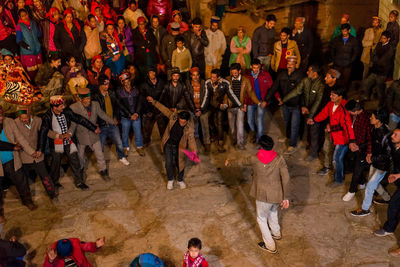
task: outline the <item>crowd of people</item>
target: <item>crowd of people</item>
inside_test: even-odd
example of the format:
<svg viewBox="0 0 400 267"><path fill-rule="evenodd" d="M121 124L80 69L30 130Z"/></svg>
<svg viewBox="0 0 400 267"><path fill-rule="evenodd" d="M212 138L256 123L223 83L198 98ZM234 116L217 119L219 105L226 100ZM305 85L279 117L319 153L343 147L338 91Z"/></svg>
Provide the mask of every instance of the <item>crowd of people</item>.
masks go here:
<svg viewBox="0 0 400 267"><path fill-rule="evenodd" d="M284 27L277 33L275 28L276 16L271 14L266 17L265 23L256 29L250 38L246 33L246 27L240 26L227 47L228 36L220 30L221 17L213 16L207 30L200 18L191 18L186 1L127 1L78 1L8 0L0 5L0 93L2 100L0 111L0 178L0 224L5 222L3 205L4 191L10 184L15 185L23 204L31 210L36 209L29 186L38 175L49 197L55 201L61 190L62 159L66 158L76 187L81 190L89 190L86 180L87 161L85 153L87 146L94 152L100 176L106 182L111 180L104 155L104 147L109 139L115 146L118 160L125 166L129 166L128 156L133 147L130 136L134 135L134 148L139 156L145 157L156 122L161 142L161 150L165 157L168 190L173 190L175 179L181 189L187 188L184 180L185 158L199 163L198 153L224 153L228 145L244 151L248 143L257 144L257 157L227 160L226 164L253 165L256 173L251 194L256 198L257 218L263 237L260 247L272 253L277 251L274 240L281 237L277 216L278 207L289 208L287 187L289 176L284 158L273 150L274 143L271 137L264 135L265 113L271 111L270 106L281 108L286 136L278 140L287 143L286 155L295 153L304 134L308 144L307 162L315 161L323 151L323 165L318 175L333 173L332 187L342 186L347 170L353 173L349 190L342 200L351 201L358 189L366 189L362 207L350 213L355 216L368 216L372 202L388 205L388 222L374 234L381 236L393 234L398 222L397 216L400 211L400 190L391 195L385 190L387 183L397 182L400 177L399 151L400 145L400 80L393 81L394 62L399 36L398 11L391 11L385 31L380 17L371 17L371 27L366 30L362 38L357 37L348 14L343 15L330 40L328 66L313 58L315 36L303 17L297 17L292 28ZM63 239L48 249L45 266L59 266L57 262L72 264L70 255L63 257L61 247L79 246L86 251L94 251L104 245L104 240L84 245L73 239ZM358 60L363 63L363 79L357 97L346 101L354 76L353 72ZM364 102L378 99L378 109L365 111ZM186 254L187 266L207 266L196 263ZM195 240L192 246L201 250L201 241ZM269 182L278 185L275 189L268 187ZM373 200L375 190L381 197ZM391 253L400 256L400 249Z"/></svg>

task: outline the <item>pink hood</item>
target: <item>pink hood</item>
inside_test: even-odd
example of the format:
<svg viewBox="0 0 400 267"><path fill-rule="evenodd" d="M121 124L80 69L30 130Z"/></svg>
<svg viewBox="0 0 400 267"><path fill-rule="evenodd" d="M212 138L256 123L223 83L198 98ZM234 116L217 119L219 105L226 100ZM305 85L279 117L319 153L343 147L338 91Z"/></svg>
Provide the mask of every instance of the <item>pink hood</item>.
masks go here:
<svg viewBox="0 0 400 267"><path fill-rule="evenodd" d="M260 149L257 154L258 159L264 164L267 164L271 162L277 155L277 153L273 150L269 150Z"/></svg>

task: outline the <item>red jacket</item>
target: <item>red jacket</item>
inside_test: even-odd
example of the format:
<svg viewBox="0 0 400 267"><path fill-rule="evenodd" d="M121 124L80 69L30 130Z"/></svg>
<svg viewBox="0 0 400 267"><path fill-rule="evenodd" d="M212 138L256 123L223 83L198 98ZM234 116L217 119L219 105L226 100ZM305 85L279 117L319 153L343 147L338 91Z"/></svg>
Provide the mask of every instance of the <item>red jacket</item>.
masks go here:
<svg viewBox="0 0 400 267"><path fill-rule="evenodd" d="M77 238L70 238L69 241L71 241L73 248L73 252L71 258L73 258L79 267L92 267L91 263L88 261L84 254L84 252L95 252L97 251L95 242L82 242ZM64 267L64 258L58 257L55 259L53 263L50 263L46 254L46 258L43 267ZM51 245L51 247L55 250L56 250L57 242L56 242Z"/></svg>
<svg viewBox="0 0 400 267"><path fill-rule="evenodd" d="M352 120L349 112L345 109L345 105L347 102L344 98L336 109L334 113L333 110L334 103L331 100L316 117L315 115L314 121L319 122L326 120L329 116L330 122L330 128L331 130L330 135L331 139L335 145L344 145L350 143L355 142L355 137L354 132L352 126Z"/></svg>
<svg viewBox="0 0 400 267"><path fill-rule="evenodd" d="M258 76L258 81L260 89L261 97L260 101L264 101L266 95L268 91L272 86L273 82L271 77L268 72L265 72L260 70L260 72ZM250 70L249 73L245 76L250 80L252 87L252 89L255 93L255 80L251 74ZM245 100L245 104L249 105L253 105L254 104L252 100L246 95Z"/></svg>
<svg viewBox="0 0 400 267"><path fill-rule="evenodd" d="M159 16L161 25L165 25L168 21L172 13L172 10L171 1L167 0L149 0L147 8L147 15L149 19L150 19L152 15L156 15Z"/></svg>

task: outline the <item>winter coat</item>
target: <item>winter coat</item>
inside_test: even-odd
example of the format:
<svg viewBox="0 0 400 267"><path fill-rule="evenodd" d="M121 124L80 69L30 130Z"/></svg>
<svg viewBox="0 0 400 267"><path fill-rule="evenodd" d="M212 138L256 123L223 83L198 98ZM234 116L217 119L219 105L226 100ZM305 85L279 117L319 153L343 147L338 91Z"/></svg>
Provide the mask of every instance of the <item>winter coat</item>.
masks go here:
<svg viewBox="0 0 400 267"><path fill-rule="evenodd" d="M344 108L347 102L344 98L333 113L333 109L334 103L331 101L326 105L318 115L314 117L314 121L319 122L323 121L329 118L330 122L330 135L331 139L335 145L345 145L351 143L355 141L355 137L354 132L352 126L352 121L349 112Z"/></svg>
<svg viewBox="0 0 400 267"><path fill-rule="evenodd" d="M345 43L342 38L342 34L333 40L330 46L331 57L335 66L342 67L350 67L352 64L356 59L359 53L359 44L357 39L351 35L349 37L346 43Z"/></svg>
<svg viewBox="0 0 400 267"><path fill-rule="evenodd" d="M280 72L270 91L269 91L265 98L267 102L271 101L273 95L277 96L284 97L296 88L297 86L302 80L304 76L303 72L300 70L296 70L289 75L288 71L284 71ZM285 104L287 106L294 107L298 107L301 103L300 96L290 98L292 99L288 99Z"/></svg>
<svg viewBox="0 0 400 267"><path fill-rule="evenodd" d="M200 79L200 109L202 113L205 113L207 110L209 102L208 104L206 101L206 90L205 81L202 79ZM186 87L190 95L192 103L194 103L194 93L192 84L190 79L189 78L186 82Z"/></svg>
<svg viewBox="0 0 400 267"><path fill-rule="evenodd" d="M204 53L205 55L205 61L207 65L214 66L221 66L222 62L222 58L225 53L226 47L227 49L226 39L224 33L220 30L219 29L214 32L210 30L212 29L209 29L205 30L207 37L209 41L209 45L205 47Z"/></svg>
<svg viewBox="0 0 400 267"><path fill-rule="evenodd" d="M74 38L72 39L66 29L63 22L61 22L57 25L54 40L57 50L60 50L64 58L68 57L69 54L75 57L76 61L83 63L82 55L86 42L86 36L84 32L83 25L80 25L80 30L76 27L74 23L72 28L71 32Z"/></svg>
<svg viewBox="0 0 400 267"><path fill-rule="evenodd" d="M274 52L274 46L276 34L276 32L274 28L270 29L265 28L265 25L263 25L259 27L254 31L252 39L253 55L254 58L257 58L261 56L265 56L272 55Z"/></svg>
<svg viewBox="0 0 400 267"><path fill-rule="evenodd" d="M281 41L277 41L274 45L274 51L273 55L271 59L271 67L276 73L278 70L282 53L282 45ZM297 45L295 41L291 40L288 40L286 53L290 52L291 56L295 56L297 57L297 61L296 68L300 68L301 58L300 52Z"/></svg>
<svg viewBox="0 0 400 267"><path fill-rule="evenodd" d="M263 101L266 97L273 83L272 79L268 72L262 71L260 69L260 72L257 77L259 85L261 95L261 99L258 100ZM249 80L251 84L252 90L254 93L255 91L255 79L252 75L250 71L246 76ZM252 100L247 97L245 99L245 104L249 105L253 105L254 103Z"/></svg>
<svg viewBox="0 0 400 267"><path fill-rule="evenodd" d="M191 30L187 30L183 35L185 39L185 46L191 51L193 62L204 62L204 49L209 45L209 41L205 31L203 29L200 36L198 36Z"/></svg>
<svg viewBox="0 0 400 267"><path fill-rule="evenodd" d="M20 47L20 51L21 55L37 55L41 53L41 45L39 41L40 36L41 38L41 33L38 26L34 20L30 20L30 25L29 29L25 24L26 23L19 23L16 27L16 41L17 43Z"/></svg>
<svg viewBox="0 0 400 267"><path fill-rule="evenodd" d="M389 43L383 46L381 42L379 42L372 54L372 59L371 57L372 65L370 71L375 74L381 76L385 76L387 77L390 73L393 62L394 54L394 50L391 44Z"/></svg>
<svg viewBox="0 0 400 267"><path fill-rule="evenodd" d="M374 28L371 27L366 30L362 41L363 50L361 56L361 61L365 64L370 64L371 54L373 50L374 50L380 39L383 28L378 28L375 32Z"/></svg>
<svg viewBox="0 0 400 267"><path fill-rule="evenodd" d="M87 59L91 59L95 56L100 54L102 51L101 43L100 42L99 31L97 27L93 28L93 30L90 26L86 25L84 27L84 32L87 40L85 45L84 48L84 52L85 56Z"/></svg>
<svg viewBox="0 0 400 267"><path fill-rule="evenodd" d="M341 25L338 25L334 30L334 31L331 37L331 41L335 40L338 37L342 35L341 30ZM356 37L356 32L355 28L351 25L350 26L350 35L354 37L355 39Z"/></svg>
<svg viewBox="0 0 400 267"><path fill-rule="evenodd" d="M164 65L165 63L167 67L172 67L172 54L175 49L176 49L176 45L175 40L176 36L174 36L171 34L166 34L163 38L161 42L160 52Z"/></svg>
<svg viewBox="0 0 400 267"><path fill-rule="evenodd" d="M118 36L119 37L121 42L125 42L126 49L128 50L130 57L131 55L131 60L133 63L134 59L134 41L132 36L132 32L129 26L128 27L126 24L121 33L118 28L117 30Z"/></svg>
<svg viewBox="0 0 400 267"><path fill-rule="evenodd" d="M179 81L176 87L170 82L166 84L160 97L160 102L162 103L168 108L184 109L187 108L192 111L194 111L195 110L194 105L190 97L190 94L187 89L185 85L180 81ZM186 105L182 102L185 101Z"/></svg>
<svg viewBox="0 0 400 267"><path fill-rule="evenodd" d="M141 95L139 89L132 85L131 89L131 93L132 93L134 98L133 101L133 109L132 113L130 110L130 106L128 98L123 95L127 92L126 91L124 87L117 88L119 89L116 92L117 97L122 105L130 112L128 113L134 114L136 113L140 115L142 114L142 106L143 100ZM129 114L123 113L122 112L121 116L127 118L131 118L126 116Z"/></svg>
<svg viewBox="0 0 400 267"><path fill-rule="evenodd" d="M241 103L245 103L245 99L249 99L250 100L254 103L258 105L261 102L257 97L252 87L252 83L250 81L246 76L242 75L241 76L241 84L240 97L240 101ZM234 105L231 100L228 100L228 103L229 107L238 107ZM231 88L233 88L232 85L232 76L227 77L227 79L230 83Z"/></svg>
<svg viewBox="0 0 400 267"><path fill-rule="evenodd" d="M389 22L387 25L386 30L390 32L391 34L390 44L396 49L399 41L399 35L400 29L399 25L397 21L393 21L395 22Z"/></svg>
<svg viewBox="0 0 400 267"><path fill-rule="evenodd" d="M387 99L386 103L387 105L387 109L390 111L388 112L392 112L398 116L400 116L400 80L395 80L390 86L387 91Z"/></svg>
<svg viewBox="0 0 400 267"><path fill-rule="evenodd" d="M28 142L31 146L33 149L37 150L41 149L38 146L40 142L39 139L39 134L41 127L42 122L41 118L34 116L32 119L30 126L30 129L27 128L24 123L21 122L19 118L15 118L15 124L18 130L21 134ZM21 159L21 160L23 164L30 164L36 162L40 162L45 159L44 158L44 154L42 154L39 158L35 158L30 154L23 150L19 151Z"/></svg>
<svg viewBox="0 0 400 267"><path fill-rule="evenodd" d="M391 163L390 162L390 153L388 153L390 137L390 133L386 125L382 125L380 128L371 127L372 153L371 159L372 163L372 166L377 169L384 171L389 171Z"/></svg>
<svg viewBox="0 0 400 267"><path fill-rule="evenodd" d="M312 53L314 42L314 38L312 33L310 29L305 27L304 27L301 33L297 32L294 34L292 34L291 39L295 41L297 45L300 52L301 58L306 59Z"/></svg>
<svg viewBox="0 0 400 267"><path fill-rule="evenodd" d="M158 64L158 56L156 51L157 41L151 30L147 30L145 34L146 40L143 35L137 27L132 33L132 37L134 41L135 63L140 66L153 65ZM150 57L151 62L148 62L149 58L146 57Z"/></svg>
<svg viewBox="0 0 400 267"><path fill-rule="evenodd" d="M229 99L233 102L235 106L241 107L242 103L239 98L238 99L232 90L229 81L226 80L221 78L221 80L216 88L214 93L214 88L213 88L211 79L207 79L205 87L206 85L205 102L203 103L209 103L215 108L220 109L219 105L224 104L225 96L227 95ZM205 106L207 105L209 104L205 104Z"/></svg>
<svg viewBox="0 0 400 267"><path fill-rule="evenodd" d="M136 11L133 11L129 8L128 8L124 11L123 16L124 18L128 25L129 23L132 29L132 30L137 28L138 24L137 21L139 17L144 17L147 23L147 21L148 21L145 15L141 9L137 9Z"/></svg>
<svg viewBox="0 0 400 267"><path fill-rule="evenodd" d="M149 113L158 114L159 110L157 109L145 99L148 96L150 96L157 101L159 101L162 93L164 89L165 85L164 81L162 79L158 78L156 84L154 84L148 79L150 78L146 78L146 79L140 86L140 90L144 100L143 101L143 112L144 114Z"/></svg>
<svg viewBox="0 0 400 267"><path fill-rule="evenodd" d="M160 24L165 25L165 24L169 19L172 13L172 8L171 1L167 1L163 0L162 1L158 0L150 0L148 1L147 10L147 15L150 19L152 15L156 15L158 16L160 20Z"/></svg>

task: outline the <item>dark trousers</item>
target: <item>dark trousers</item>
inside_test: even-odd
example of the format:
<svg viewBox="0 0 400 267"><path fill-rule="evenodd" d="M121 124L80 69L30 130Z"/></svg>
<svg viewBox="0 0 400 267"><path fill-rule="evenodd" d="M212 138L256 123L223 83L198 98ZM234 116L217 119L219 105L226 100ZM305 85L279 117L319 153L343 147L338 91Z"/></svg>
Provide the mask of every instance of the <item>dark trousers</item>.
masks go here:
<svg viewBox="0 0 400 267"><path fill-rule="evenodd" d="M210 132L217 132L217 137L218 141L223 141L224 139L223 120L224 115L224 111L221 110L217 108L210 108L210 115L213 123L209 126L215 128Z"/></svg>
<svg viewBox="0 0 400 267"><path fill-rule="evenodd" d="M377 92L379 103L379 107L383 107L385 103L386 97L385 92L386 86L385 82L386 80L386 76L382 75L376 75L375 73L371 73L362 83L362 89L363 93L366 98L370 98L371 94L371 90L375 87L377 88Z"/></svg>
<svg viewBox="0 0 400 267"><path fill-rule="evenodd" d="M338 85L344 86L346 91L347 92L350 88L349 89L350 85L351 71L351 66L347 67L344 67L334 66L334 69L340 72L341 74L341 76L338 81Z"/></svg>
<svg viewBox="0 0 400 267"><path fill-rule="evenodd" d="M307 125L305 125L307 133L307 139L310 146L310 155L314 157L318 157L318 152L320 145L320 125L319 123L315 123L312 125L305 124Z"/></svg>
<svg viewBox="0 0 400 267"><path fill-rule="evenodd" d="M3 170L4 176L0 177L0 215L4 217L4 194L2 186L2 179L9 179L16 187L18 193L21 199L23 204L26 205L32 203L32 197L29 188L26 176L25 176L23 171L22 168L16 171L14 169L14 160L12 160L2 165L3 166Z"/></svg>
<svg viewBox="0 0 400 267"><path fill-rule="evenodd" d="M358 191L358 185L360 184L364 184L366 181L364 173L369 170L369 165L366 161L366 153L358 151L352 152L350 150L349 155L353 157L353 162L354 166L352 180L351 180L349 192L354 193Z"/></svg>
<svg viewBox="0 0 400 267"><path fill-rule="evenodd" d="M394 232L398 224L398 217L400 210L400 188L398 188L392 196L390 200L387 212L387 220L384 225L383 229L388 232Z"/></svg>
<svg viewBox="0 0 400 267"><path fill-rule="evenodd" d="M65 153L68 159L69 165L71 168L75 185L77 185L81 183L83 183L83 169L80 163L80 160L77 152L70 154L70 145L64 145L64 153L58 153L54 151L51 152L51 156L50 175L51 176L53 180L53 184L57 184L59 183L60 173L61 161L62 157Z"/></svg>
<svg viewBox="0 0 400 267"><path fill-rule="evenodd" d="M143 138L143 142L145 146L149 144L151 140L151 137L153 129L155 123L157 123L158 128L160 136L160 138L162 137L165 131L166 127L168 123L168 118L163 115L163 114L159 113L157 114L151 113L150 112L151 116L147 114L143 115L142 120Z"/></svg>
<svg viewBox="0 0 400 267"><path fill-rule="evenodd" d="M164 146L165 160L166 160L165 165L168 181L173 181L175 176L175 172L177 168L179 173L178 176L178 181L183 181L184 171L185 170L183 170L179 172L179 147L175 145L167 144Z"/></svg>
<svg viewBox="0 0 400 267"><path fill-rule="evenodd" d="M55 187L51 178L46 168L44 161L40 161L42 162L34 162L30 164L23 164L23 170L27 178L28 176L29 178L29 174L32 170L33 171L39 176L45 189L47 194L51 197L54 197L56 194Z"/></svg>

